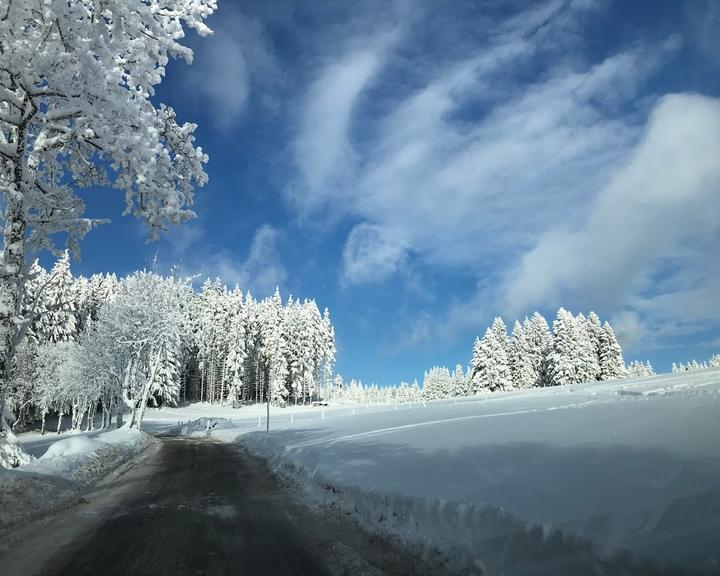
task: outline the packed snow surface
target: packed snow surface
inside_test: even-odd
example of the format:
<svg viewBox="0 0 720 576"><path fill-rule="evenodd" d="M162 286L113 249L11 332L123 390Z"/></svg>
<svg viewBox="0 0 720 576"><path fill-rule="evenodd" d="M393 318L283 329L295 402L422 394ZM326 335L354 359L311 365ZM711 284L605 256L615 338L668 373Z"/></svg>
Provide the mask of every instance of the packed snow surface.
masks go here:
<svg viewBox="0 0 720 576"><path fill-rule="evenodd" d="M464 541L469 549L483 539L481 529L497 531L499 524L529 523L542 526L546 534L554 529L592 541L601 552L626 549L661 562L669 561L705 570L717 570L720 560L720 369L710 369L641 379L492 394L483 397L393 406L272 409L270 438L264 437L264 412L259 408L226 410L235 427L212 432L213 437L232 441L239 440L270 458L278 467L293 468L318 485L348 494L359 501L372 493L376 501L376 520L388 522L385 507L394 508L395 532L405 530L410 538L424 538L446 548ZM166 410L148 414L149 425L162 429L170 418L178 420L213 408L194 406L174 411ZM496 520L487 522L488 510ZM366 517L374 514L366 505Z"/></svg>

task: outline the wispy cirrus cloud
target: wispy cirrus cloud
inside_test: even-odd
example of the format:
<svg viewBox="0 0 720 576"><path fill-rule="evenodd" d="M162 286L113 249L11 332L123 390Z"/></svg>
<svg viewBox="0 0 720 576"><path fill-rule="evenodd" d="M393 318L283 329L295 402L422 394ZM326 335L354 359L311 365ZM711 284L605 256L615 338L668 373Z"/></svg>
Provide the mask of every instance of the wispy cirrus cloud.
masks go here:
<svg viewBox="0 0 720 576"><path fill-rule="evenodd" d="M219 278L230 287L236 284L245 291L250 290L255 296L264 297L272 294L276 287L285 288L289 274L282 257L280 246L284 234L275 227L265 224L256 229L248 249L236 252L216 245L210 241L206 230L198 225L187 225L174 231L170 239L170 249L162 260L175 267L180 274L195 277L201 280Z"/></svg>
<svg viewBox="0 0 720 576"><path fill-rule="evenodd" d="M705 240L704 255L716 247L717 230L712 223L690 219L665 236L666 215L681 207L665 205L673 190L689 191L711 173L692 146L671 161L661 153L659 141L675 137L684 121L693 124L702 103L691 98L667 98L646 89L646 81L674 59L684 42L679 35L622 46L602 56L584 50L583 33L591 16L603 7L593 2L547 1L509 16L485 18L482 40L474 44L459 35L464 54L439 52L416 60L411 45L418 37L421 24L392 41L392 50L350 52L322 66L298 113L303 120L293 144L302 184L292 188L294 201L310 211L334 210L359 221L346 238L340 275L344 285L389 281L411 254L422 267L470 271L481 288L469 301L450 300L444 316L435 323L443 329L423 330L427 338L451 336L493 313L521 314L559 304L601 307L608 315L630 310L640 318L660 323L662 314L651 302L670 294L649 290L646 279L662 272L669 256L681 277L692 273L679 248L691 240L690 229ZM697 206L710 206L713 183L704 182ZM629 243L626 227L645 231L648 236ZM648 194L648 209L638 208L636 186ZM698 139L709 145L713 137L701 120ZM359 106L360 97L371 100L380 94L383 106ZM683 288L673 298L690 297L691 290ZM685 167L665 174L680 159ZM702 286L715 287L711 275ZM689 118L679 113L687 106Z"/></svg>
<svg viewBox="0 0 720 576"><path fill-rule="evenodd" d="M251 97L255 92L261 101L263 92L269 88L276 88L281 78L280 68L273 48L262 24L257 18L249 17L231 4L223 4L218 12L210 21L214 33L194 48L194 62L184 75L185 85L188 94L198 102L212 109L215 127L222 131L231 131L248 109Z"/></svg>
<svg viewBox="0 0 720 576"><path fill-rule="evenodd" d="M714 255L720 253L720 223L711 214L720 213L720 100L696 95L678 94L663 97L654 108L642 139L629 155L627 162L597 195L579 223L568 223L546 232L507 275L504 293L507 309L516 313L537 305L558 306L568 299L580 300L604 310L631 309L653 322L676 324L720 322L720 268Z"/></svg>
<svg viewBox="0 0 720 576"><path fill-rule="evenodd" d="M300 175L300 181L288 189L290 196L305 211L320 207L334 192L350 185L355 171L356 153L350 138L350 128L353 115L358 100L382 68L392 47L400 33L396 28L368 38L361 42L356 39L347 47L342 55L326 64L314 79L302 101L298 135L292 143L294 159Z"/></svg>

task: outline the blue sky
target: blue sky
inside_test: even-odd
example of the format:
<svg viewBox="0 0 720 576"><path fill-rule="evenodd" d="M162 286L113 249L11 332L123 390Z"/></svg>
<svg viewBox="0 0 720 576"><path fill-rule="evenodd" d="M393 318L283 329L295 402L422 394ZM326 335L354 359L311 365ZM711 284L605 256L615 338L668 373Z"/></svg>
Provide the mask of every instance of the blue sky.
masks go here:
<svg viewBox="0 0 720 576"><path fill-rule="evenodd" d="M122 197L112 190L85 193L89 216L113 218L112 224L93 230L83 243L78 272L113 271L123 274L156 259L166 269L176 263L184 272L217 276L263 297L279 285L283 293L311 297L330 309L337 329L338 369L344 376L385 384L422 377L423 370L435 364L468 363L474 335L481 334L496 314L509 322L539 309L550 321L560 304L576 312L594 310L614 324L629 359L648 359L665 371L673 360L703 359L720 350L720 4L712 0L500 2L496 1L222 2L209 23L216 33L210 38L187 37L196 54L193 66L172 62L156 98L175 107L181 119L198 123L198 141L209 155L209 183L195 195L198 219L147 245L143 225L122 215Z"/></svg>

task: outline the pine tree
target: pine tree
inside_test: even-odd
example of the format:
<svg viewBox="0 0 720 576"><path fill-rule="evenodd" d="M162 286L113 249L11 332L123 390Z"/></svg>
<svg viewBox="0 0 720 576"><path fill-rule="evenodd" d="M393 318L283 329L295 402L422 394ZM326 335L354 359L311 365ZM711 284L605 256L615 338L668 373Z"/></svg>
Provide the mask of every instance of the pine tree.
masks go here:
<svg viewBox="0 0 720 576"><path fill-rule="evenodd" d="M526 318L523 325L530 359L530 366L534 375L533 386L546 386L550 384L547 372L547 357L552 350L553 342L553 338L546 320L539 312L534 312L532 316L529 320Z"/></svg>
<svg viewBox="0 0 720 576"><path fill-rule="evenodd" d="M621 348L609 323L605 322L602 327L599 337L599 356L600 380L613 380L625 378L626 374L624 361Z"/></svg>
<svg viewBox="0 0 720 576"><path fill-rule="evenodd" d="M548 369L549 381L551 385L564 385L578 382L577 360L578 356L578 339L575 319L568 311L561 307L553 324L554 335L552 352L548 355Z"/></svg>
<svg viewBox="0 0 720 576"><path fill-rule="evenodd" d="M506 325L501 317L496 317L493 321L491 328L496 340L498 346L504 351L507 357L509 346L509 342Z"/></svg>
<svg viewBox="0 0 720 576"><path fill-rule="evenodd" d="M578 314L575 320L576 355L575 360L575 383L598 381L600 372L598 351L599 345L599 331L601 329L597 315L591 313L595 321L587 319L583 314Z"/></svg>
<svg viewBox="0 0 720 576"><path fill-rule="evenodd" d="M656 375L649 361L645 363L637 361L632 361L625 370L626 378L641 378Z"/></svg>
<svg viewBox="0 0 720 576"><path fill-rule="evenodd" d="M41 332L40 341L53 343L74 341L77 335L77 326L75 314L76 306L76 295L70 267L69 254L66 249L52 268L45 293L45 301L40 330Z"/></svg>
<svg viewBox="0 0 720 576"><path fill-rule="evenodd" d="M26 327L26 337L37 345L43 337L43 331L42 327L43 319L43 314L47 312L46 307L47 301L45 294L48 287L48 282L50 277L48 273L39 263L37 259L31 264L28 273L28 277L24 285L22 312L22 316Z"/></svg>
<svg viewBox="0 0 720 576"><path fill-rule="evenodd" d="M223 378L227 380L228 388L228 398L234 403L239 400L244 382L245 362L247 356L246 343L247 338L246 331L246 325L247 321L242 293L238 287L230 294L230 311L229 330L227 336L227 343L228 347L226 360L224 365L225 371Z"/></svg>
<svg viewBox="0 0 720 576"><path fill-rule="evenodd" d="M472 372L473 392L490 391L509 389L512 385L511 375L507 355L507 342L501 339L503 332L499 330L500 324L495 322L493 326L497 329L488 328L482 339L477 340L472 362Z"/></svg>
<svg viewBox="0 0 720 576"><path fill-rule="evenodd" d="M592 310L588 316L585 323L586 332L589 343L589 347L592 352L592 358L590 362L591 366L589 371L593 376L588 380L603 380L600 366L601 362L601 341L603 337L603 328L599 316Z"/></svg>
<svg viewBox="0 0 720 576"><path fill-rule="evenodd" d="M467 378L463 371L463 368L461 364L457 364L452 379L452 389L451 391L453 396L466 396L470 394Z"/></svg>
<svg viewBox="0 0 720 576"><path fill-rule="evenodd" d="M425 372L423 386L423 397L428 400L441 399L450 397L450 393L452 385L452 378L449 371L446 367L433 366L429 372Z"/></svg>
<svg viewBox="0 0 720 576"><path fill-rule="evenodd" d="M286 343L283 333L283 318L284 314L281 297L277 287L272 298L265 302L261 319L261 328L268 367L268 393L272 403L283 404L289 395L285 384L288 371L285 353Z"/></svg>
<svg viewBox="0 0 720 576"><path fill-rule="evenodd" d="M512 379L513 388L517 389L528 388L534 386L537 379L533 364L533 360L526 334L520 322L516 320L513 327L512 336L510 340L508 356Z"/></svg>

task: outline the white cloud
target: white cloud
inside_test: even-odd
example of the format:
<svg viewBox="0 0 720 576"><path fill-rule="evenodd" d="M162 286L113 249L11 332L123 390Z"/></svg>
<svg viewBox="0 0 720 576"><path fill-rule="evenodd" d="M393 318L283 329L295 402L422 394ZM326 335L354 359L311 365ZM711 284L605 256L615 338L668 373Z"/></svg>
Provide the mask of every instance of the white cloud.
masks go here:
<svg viewBox="0 0 720 576"><path fill-rule="evenodd" d="M230 130L248 108L254 84L263 87L275 83L279 76L277 61L261 24L255 19L248 18L230 5L222 7L212 22L214 33L197 46L194 52L194 62L184 76L190 94L204 101L205 106L212 107L216 125L220 129Z"/></svg>
<svg viewBox="0 0 720 576"><path fill-rule="evenodd" d="M531 87L509 87L507 96L498 101L492 87L507 68L525 60L532 47L519 38L463 63L406 100L384 120L381 134L365 165L354 195L347 199L355 213L389 228L402 232L426 263L461 266L482 264L488 257L529 242L554 220L576 215L631 147L637 134L634 126L603 110L601 103L613 98L620 84L629 95L653 63L645 51L624 52L579 73L560 67ZM485 106L491 110L478 122L455 120L457 115L474 106Z"/></svg>
<svg viewBox="0 0 720 576"><path fill-rule="evenodd" d="M648 330L637 313L628 310L624 310L614 315L610 320L610 322L619 341L625 352L631 351L636 347L644 343L648 335Z"/></svg>
<svg viewBox="0 0 720 576"><path fill-rule="evenodd" d="M360 48L356 44L341 57L325 65L310 87L303 101L299 132L293 144L295 162L302 176L302 180L290 193L298 195L301 202L309 202L313 205L304 207L311 208L321 203L328 192L348 179L354 168L355 153L349 139L349 130L354 108L359 97L382 66L398 32L383 33L369 40Z"/></svg>
<svg viewBox="0 0 720 576"><path fill-rule="evenodd" d="M688 30L690 38L708 59L716 64L720 64L720 6L716 0L694 0L693 2L689 2L684 5L688 18Z"/></svg>
<svg viewBox="0 0 720 576"><path fill-rule="evenodd" d="M283 285L288 276L286 268L280 262L280 256L277 245L281 235L278 230L268 225L264 225L256 231L248 256L238 269L238 282L243 286L252 287L254 291L262 295L270 294L278 286Z"/></svg>
<svg viewBox="0 0 720 576"><path fill-rule="evenodd" d="M482 267L499 255L511 259L547 230L549 222L577 217L639 137L636 125L617 113L617 103L628 99L672 46L630 49L591 66L557 60L531 84L519 82L507 71L536 63L570 36L573 23L586 9L583 3L548 2L488 31L491 42L463 61L428 67L426 84L388 102L385 115L364 120L364 141L353 142L349 125L360 93L383 83L382 68L398 38L371 43L324 67L309 91L301 114L303 124L294 145L304 185L292 187L295 201L307 211L327 207L374 224L403 241L404 250L411 249L421 263L446 267ZM370 281L367 275L349 273L344 265L344 281ZM386 273L373 276L378 282L391 276Z"/></svg>
<svg viewBox="0 0 720 576"><path fill-rule="evenodd" d="M242 44L228 34L221 34L212 39L207 48L201 51L195 59L194 73L189 74L189 80L194 84L194 88L200 96L207 99L216 112L215 116L219 125L231 124L240 117L246 108L250 89L250 81L248 68Z"/></svg>
<svg viewBox="0 0 720 576"><path fill-rule="evenodd" d="M343 279L349 283L364 283L382 281L393 275L405 259L407 246L402 238L393 232L376 225L363 223L354 227L349 235L343 253Z"/></svg>
<svg viewBox="0 0 720 576"><path fill-rule="evenodd" d="M403 351L425 343L430 339L433 334L434 320L430 314L426 312L414 313L408 318L406 322L401 323L399 328L388 335L390 339L389 343L382 348L385 355L393 355Z"/></svg>
<svg viewBox="0 0 720 576"><path fill-rule="evenodd" d="M690 323L663 317L664 301L699 316L691 305L690 294L712 307L716 274L691 274L690 254L696 250L707 260L718 248L718 226L709 215L719 211L716 175L718 147L714 131L716 101L685 95L662 98L642 91L646 80L682 48L675 35L658 45L639 42L597 61L583 61L582 30L589 13L600 5L591 1L565 2L549 0L502 22L487 22L479 42L457 41L471 47L462 58L440 54L413 60L413 29L378 52L371 41L322 67L303 103L301 128L294 145L302 185L293 187L293 200L308 211L327 209L360 221L347 237L341 271L344 284L376 282L388 279L406 264L408 253L422 266L440 267L473 276L480 288L469 301L452 301L432 332L448 337L497 313L523 314L535 307L547 309L559 305L597 307L606 316L617 315L628 343L642 331L693 330ZM363 118L357 117L361 94L371 100L380 93L381 104L362 108ZM411 333L433 337L421 326ZM363 127L358 136L352 129L354 120ZM693 276L693 285L677 280Z"/></svg>
<svg viewBox="0 0 720 576"><path fill-rule="evenodd" d="M362 50L350 54L340 61L327 67L313 85L306 99L301 137L295 142L295 154L297 162L309 187L313 189L320 189L335 170L347 169L352 162L350 147L347 136L348 127L353 106L358 96L379 65L379 56L370 50Z"/></svg>
<svg viewBox="0 0 720 576"><path fill-rule="evenodd" d="M507 308L515 313L540 305L559 305L570 297L581 295L584 301L602 307L617 308L630 294L646 288L651 274L664 264L675 263L677 275L684 275L688 250L702 250L710 259L719 247L720 223L716 215L720 213L720 101L695 95L678 94L663 98L652 113L645 136L631 155L627 164L597 196L580 226L562 226L543 235L534 248L524 255L518 268L508 274L506 298Z"/></svg>
<svg viewBox="0 0 720 576"><path fill-rule="evenodd" d="M271 295L277 285L282 287L288 279L288 273L283 263L278 244L281 239L281 231L269 225L263 225L256 230L249 248L245 256L215 246L207 242L205 231L198 226L186 225L177 230L173 235L172 240L174 264L177 264L181 274L203 278L219 278L228 286L239 285L241 289L252 291L253 295L261 297Z"/></svg>

